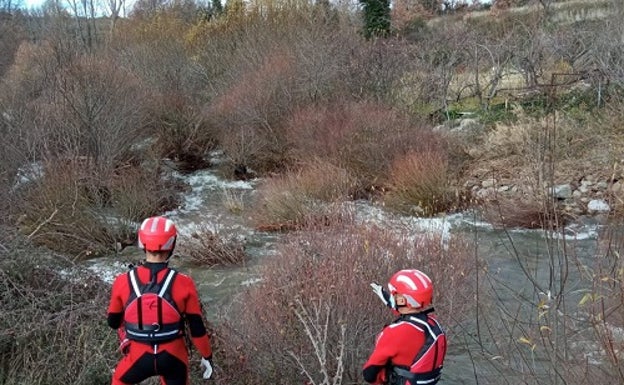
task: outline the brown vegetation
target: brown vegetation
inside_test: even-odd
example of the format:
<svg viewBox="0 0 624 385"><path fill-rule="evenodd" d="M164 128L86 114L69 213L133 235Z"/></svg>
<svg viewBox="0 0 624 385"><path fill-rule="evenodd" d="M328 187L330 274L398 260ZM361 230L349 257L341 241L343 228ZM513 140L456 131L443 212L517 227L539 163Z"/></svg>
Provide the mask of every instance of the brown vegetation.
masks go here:
<svg viewBox="0 0 624 385"><path fill-rule="evenodd" d="M190 236L180 240L181 245L177 248L177 252L189 260L192 265L201 266L230 266L234 265L238 266L243 265L248 258L245 253L243 245L235 240L226 239L208 228L207 226L199 226Z"/></svg>
<svg viewBox="0 0 624 385"><path fill-rule="evenodd" d="M435 151L412 152L395 161L390 172L389 190L385 197L386 205L409 215L422 216L428 216L452 208L452 192L448 190L449 183L448 162L445 154Z"/></svg>
<svg viewBox="0 0 624 385"><path fill-rule="evenodd" d="M287 237L280 245L276 255L267 259L262 265L260 275L262 281L241 293L217 330L217 356L221 357L219 383L226 384L230 382L288 384L307 382L313 384L330 383L341 384L359 382L362 363L372 346L375 336L393 316L372 293L368 284L373 281L384 283L397 269L409 267L419 268L431 275L435 282L441 283L436 289L434 301L450 335L454 334L454 322L462 322L474 293L474 283L470 278L476 267L471 256L463 252L461 241L455 240L446 248L438 235L413 237L407 232L394 233L382 229L359 226L348 220L326 226L309 228Z"/></svg>
<svg viewBox="0 0 624 385"><path fill-rule="evenodd" d="M303 165L300 170L292 170L291 172L265 179L259 187L252 215L252 220L259 229L267 230L272 229L283 231L298 228L308 222L315 222L324 218L335 217L335 211L330 205L334 202L338 203L349 199L349 194L354 191L355 183L349 172L326 161L316 160Z"/></svg>
<svg viewBox="0 0 624 385"><path fill-rule="evenodd" d="M115 337L100 322L107 286L88 274L69 281L55 266L60 260L41 257L40 245L79 259L113 252L116 242L131 243L136 220L176 207L179 186L166 181L163 157L185 172L206 166L210 150L222 149L229 167L241 167L263 178L251 219L259 229L291 231L275 256L262 262L260 283L245 290L224 313L215 333L216 382L266 384L359 383L361 364L377 332L390 316L366 286L372 280L384 281L396 269L411 265L429 272L436 283L436 304L455 348L471 356L477 383L482 371L493 371L482 383L622 383L620 221L610 222L593 265L578 258L560 238L560 211L546 192L554 185L597 175L611 186L623 179L622 44L622 8L615 5L598 18L558 24L546 0L531 14L500 9L484 18L460 13L432 19L439 1L416 1L417 8L397 9L396 29L388 39L363 39L357 15L351 9L327 2L229 2L222 13L194 4L140 2L134 15L111 24L86 13L78 19L51 4L42 11L12 16L0 9L0 223L21 232L21 241L7 240L5 227L0 230L0 363L0 382L15 384L108 384ZM523 275L508 277L478 258L480 241L418 237L406 229L399 233L356 225L340 207L345 199L377 199L408 214L439 214L467 201L461 194L467 180L478 187L493 175L513 187L490 199L474 199L491 222L502 227L547 228L539 270L523 259L513 244L508 246ZM196 263L238 265L246 259L240 247L203 228L189 240L188 253ZM430 128L460 119L469 113L484 126L449 140ZM622 196L611 191L600 196L613 205L616 218L624 213ZM17 183L26 169L41 167L28 183ZM568 279L572 265L582 278L573 284ZM516 0L497 3L498 9L524 2ZM523 292L511 284L526 281Z"/></svg>
<svg viewBox="0 0 624 385"><path fill-rule="evenodd" d="M157 188L147 188L152 184L154 179L161 179L160 173L152 171L151 175L148 169L131 168L122 170L117 174L105 179L93 169L91 165L80 160L47 163L42 167L41 176L20 188L18 198L11 209L20 215L18 225L21 232L34 243L58 251L66 253L77 259L87 258L114 251L117 241L126 244L135 238L135 226L132 221L139 221L146 217L169 209L177 203L176 190L166 183L159 183ZM119 218L112 217L110 213L117 213L123 215Z"/></svg>
<svg viewBox="0 0 624 385"><path fill-rule="evenodd" d="M117 357L117 343L112 331L103 322L102 311L107 305L108 286L97 277L76 267L62 257L28 247L14 239L0 247L0 303L2 307L0 314L0 378L4 383L23 384L42 384L57 385L70 383L79 385L110 384L110 371Z"/></svg>

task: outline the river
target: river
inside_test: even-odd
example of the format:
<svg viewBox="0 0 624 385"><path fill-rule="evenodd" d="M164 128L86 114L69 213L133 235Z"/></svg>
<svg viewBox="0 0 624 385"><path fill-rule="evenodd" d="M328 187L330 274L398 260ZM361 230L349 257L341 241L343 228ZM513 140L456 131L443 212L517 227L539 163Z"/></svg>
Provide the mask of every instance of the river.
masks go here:
<svg viewBox="0 0 624 385"><path fill-rule="evenodd" d="M440 218L425 219L392 215L367 202L348 202L359 221L379 224L387 228L406 228L415 233L438 232L444 240L459 234L476 240L478 255L486 261L491 285L500 285L498 292L500 303L511 304L518 301L518 296L536 290L526 277L527 273L539 283L545 298L561 289L565 292L567 300L578 302L587 290L580 283L578 266L590 263L595 254L600 226L597 221L588 220L583 224L575 224L566 229L565 237L560 234L549 234L540 230L500 230L481 220L473 213L455 214ZM253 231L244 215L227 209L226 200L236 200L238 205L247 206L251 204L258 181L226 181L210 170L202 170L188 175L178 176L191 186L179 209L165 214L177 224L181 237L187 236L200 226L208 226L222 237L234 237L243 242L250 259L244 266L223 268L219 267L199 268L185 265L183 260L174 260L175 265L179 265L196 280L202 301L210 308L218 309L242 288L258 281L256 269L263 257L273 252L280 235ZM450 348L442 384L478 384L480 376L496 376L486 368L479 368L480 362L495 359L494 355L478 354L468 354L469 349L478 349L472 337L463 341L460 348ZM117 259L108 257L87 261L88 268L110 282L115 275L127 268L127 262L132 259L139 260L142 253L135 248L129 248ZM567 268L565 287L561 282L561 255L565 248L565 254L575 256Z"/></svg>

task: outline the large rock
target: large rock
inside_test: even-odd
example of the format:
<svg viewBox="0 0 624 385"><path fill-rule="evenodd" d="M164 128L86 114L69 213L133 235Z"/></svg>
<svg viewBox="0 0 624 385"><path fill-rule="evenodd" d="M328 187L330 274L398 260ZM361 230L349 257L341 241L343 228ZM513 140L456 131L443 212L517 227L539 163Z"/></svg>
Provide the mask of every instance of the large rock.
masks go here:
<svg viewBox="0 0 624 385"><path fill-rule="evenodd" d="M598 213L605 213L610 211L610 207L606 201L599 199L593 199L595 200L590 200L587 205L588 212L593 214Z"/></svg>

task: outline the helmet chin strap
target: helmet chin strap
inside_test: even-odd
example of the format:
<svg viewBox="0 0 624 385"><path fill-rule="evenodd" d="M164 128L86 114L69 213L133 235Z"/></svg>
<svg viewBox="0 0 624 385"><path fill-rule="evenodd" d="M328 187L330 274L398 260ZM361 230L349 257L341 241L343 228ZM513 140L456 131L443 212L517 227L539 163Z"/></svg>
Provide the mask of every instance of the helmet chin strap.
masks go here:
<svg viewBox="0 0 624 385"><path fill-rule="evenodd" d="M176 244L177 238L176 236L173 241L173 243L171 249L168 254L166 261L168 263L170 259L173 255Z"/></svg>
<svg viewBox="0 0 624 385"><path fill-rule="evenodd" d="M399 310L399 308L403 308L408 306L407 302L404 296L400 295L396 295L394 296L393 297L393 306L395 310Z"/></svg>

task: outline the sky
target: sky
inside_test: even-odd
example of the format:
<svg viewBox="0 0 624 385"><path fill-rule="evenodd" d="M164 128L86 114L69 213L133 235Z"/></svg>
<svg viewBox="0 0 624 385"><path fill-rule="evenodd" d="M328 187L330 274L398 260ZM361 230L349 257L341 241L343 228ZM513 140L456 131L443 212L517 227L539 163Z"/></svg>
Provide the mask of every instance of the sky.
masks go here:
<svg viewBox="0 0 624 385"><path fill-rule="evenodd" d="M46 0L17 0L19 3L23 4L23 8L29 9L38 8L42 6ZM96 6L101 6L109 2L105 0L95 0ZM135 0L126 0L126 7L128 10L129 5L133 4ZM67 5L69 1L75 1L73 0L60 0L60 4Z"/></svg>
<svg viewBox="0 0 624 385"><path fill-rule="evenodd" d="M24 6L26 8L35 8L40 6L43 4L44 0L23 0Z"/></svg>

